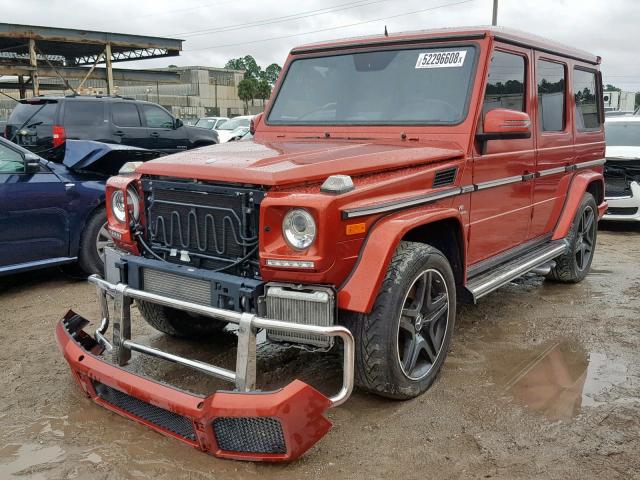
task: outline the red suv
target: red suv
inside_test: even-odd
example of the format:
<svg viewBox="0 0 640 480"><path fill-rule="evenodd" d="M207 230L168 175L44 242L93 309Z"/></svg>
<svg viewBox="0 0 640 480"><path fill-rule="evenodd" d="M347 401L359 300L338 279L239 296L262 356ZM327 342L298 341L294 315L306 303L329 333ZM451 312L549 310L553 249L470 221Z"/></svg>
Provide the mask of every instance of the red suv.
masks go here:
<svg viewBox="0 0 640 480"><path fill-rule="evenodd" d="M139 166L134 173L111 178L107 187L109 228L117 247L107 252L105 278L93 277L103 309L103 323L92 338L80 329L87 321L70 311L57 328L57 337L75 376L89 397L108 408L215 455L240 459L291 460L304 452L330 429L322 412L345 401L354 385L386 397L405 400L425 392L438 376L450 345L458 302L473 302L529 271L559 282L579 282L587 275L595 252L597 224L605 209L603 176L604 142L600 58L540 38L501 29L448 29L301 46L291 51L266 112L254 120L254 139L171 155ZM255 389L255 334L264 328L270 341L328 350L337 336L344 344L343 387L331 398L297 380L273 393ZM165 334L186 337L214 335L228 323L239 324L236 370L229 370L151 348L131 340L129 306L134 299L146 321ZM106 350L123 366L134 351L170 360L234 383L236 389L199 397L117 368L99 355ZM107 298L115 298L113 341L103 337L109 323Z"/></svg>

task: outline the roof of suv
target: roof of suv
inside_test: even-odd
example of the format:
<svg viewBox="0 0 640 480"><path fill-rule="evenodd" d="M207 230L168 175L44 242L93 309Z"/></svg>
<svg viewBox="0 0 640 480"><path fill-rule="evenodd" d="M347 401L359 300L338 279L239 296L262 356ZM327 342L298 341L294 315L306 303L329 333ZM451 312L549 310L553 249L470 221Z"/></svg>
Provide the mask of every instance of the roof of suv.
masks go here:
<svg viewBox="0 0 640 480"><path fill-rule="evenodd" d="M357 37L303 45L293 49L291 53L296 54L326 50L337 50L350 48L354 46L367 46L410 43L423 40L453 40L476 39L488 37L492 37L512 44L535 48L539 50L564 56L596 65L600 63L600 57L587 52L554 42L542 37L513 29L501 27L481 26L477 27L463 27L404 32L394 34Z"/></svg>
<svg viewBox="0 0 640 480"><path fill-rule="evenodd" d="M66 96L44 96L30 97L19 102L26 103L44 101L53 101L76 100L90 100L113 101L134 101L142 103L153 103L151 102L147 102L133 98L129 97L100 95L70 95Z"/></svg>

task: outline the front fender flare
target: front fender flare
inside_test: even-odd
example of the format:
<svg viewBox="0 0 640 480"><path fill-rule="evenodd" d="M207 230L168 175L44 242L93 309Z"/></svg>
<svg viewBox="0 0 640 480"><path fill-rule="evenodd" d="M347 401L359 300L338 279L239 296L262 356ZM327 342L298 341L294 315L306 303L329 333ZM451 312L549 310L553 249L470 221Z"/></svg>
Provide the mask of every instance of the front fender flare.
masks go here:
<svg viewBox="0 0 640 480"><path fill-rule="evenodd" d="M581 201L590 184L598 181L602 187L602 192L604 192L604 181L602 173L593 171L584 171L576 174L573 178L565 202L564 207L554 231L552 239L555 240L565 238L568 234ZM606 209L606 203L603 199L598 206L599 214L600 218ZM595 198L598 204L599 199Z"/></svg>
<svg viewBox="0 0 640 480"><path fill-rule="evenodd" d="M426 210L402 212L384 217L376 222L370 231L361 249L356 265L338 293L338 306L342 309L364 313L370 312L391 260L402 238L412 229L441 220L454 219L464 226L459 210L452 208L435 208ZM466 235L462 235L464 243ZM463 253L467 245L463 245Z"/></svg>

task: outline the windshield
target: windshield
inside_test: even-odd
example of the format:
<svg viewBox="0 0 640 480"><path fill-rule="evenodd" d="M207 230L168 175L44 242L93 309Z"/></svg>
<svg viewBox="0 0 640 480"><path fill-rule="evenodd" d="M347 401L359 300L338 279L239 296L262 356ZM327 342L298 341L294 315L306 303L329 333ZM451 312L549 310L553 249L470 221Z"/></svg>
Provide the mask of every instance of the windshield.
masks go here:
<svg viewBox="0 0 640 480"><path fill-rule="evenodd" d="M640 146L640 122L605 122L605 134L606 144L609 146Z"/></svg>
<svg viewBox="0 0 640 480"><path fill-rule="evenodd" d="M250 118L245 117L241 118L242 117L237 117L226 121L222 125L218 126L218 130L233 130L239 127L250 127Z"/></svg>
<svg viewBox="0 0 640 480"><path fill-rule="evenodd" d="M469 46L461 47L439 47L405 50L397 50L370 52L295 60L291 64L269 114L268 122L272 124L301 125L344 124L457 124L465 118L475 60L475 49Z"/></svg>
<svg viewBox="0 0 640 480"><path fill-rule="evenodd" d="M215 119L210 119L200 118L195 124L196 127L208 129L212 129L215 127L216 121Z"/></svg>

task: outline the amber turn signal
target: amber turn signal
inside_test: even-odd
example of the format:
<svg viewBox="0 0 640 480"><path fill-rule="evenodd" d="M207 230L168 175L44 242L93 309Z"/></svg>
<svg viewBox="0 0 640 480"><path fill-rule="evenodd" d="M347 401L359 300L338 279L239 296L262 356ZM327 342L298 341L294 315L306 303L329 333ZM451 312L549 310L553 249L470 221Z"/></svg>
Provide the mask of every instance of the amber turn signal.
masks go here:
<svg viewBox="0 0 640 480"><path fill-rule="evenodd" d="M356 224L352 224L346 225L346 235L354 235L364 233L366 229L366 224L364 223L358 223Z"/></svg>

